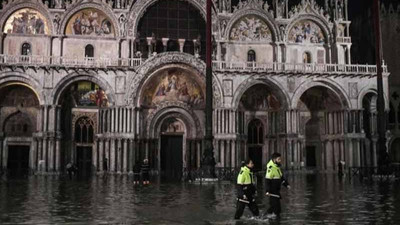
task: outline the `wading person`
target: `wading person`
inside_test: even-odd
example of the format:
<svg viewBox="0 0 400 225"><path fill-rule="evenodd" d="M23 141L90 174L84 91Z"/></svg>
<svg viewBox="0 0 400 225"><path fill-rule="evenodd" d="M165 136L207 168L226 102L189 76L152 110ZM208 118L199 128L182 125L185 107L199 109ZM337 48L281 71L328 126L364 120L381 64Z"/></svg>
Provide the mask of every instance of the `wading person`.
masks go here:
<svg viewBox="0 0 400 225"><path fill-rule="evenodd" d="M281 196L280 194L281 184L289 189L290 187L288 182L286 181L280 168L281 162L281 153L273 153L270 161L268 162L266 170L266 196L269 196L270 202L270 207L267 211L267 218L279 218L281 211L281 206L280 202Z"/></svg>
<svg viewBox="0 0 400 225"><path fill-rule="evenodd" d="M139 184L140 182L140 178L141 166L139 161L136 161L135 166L134 164L133 171L134 185Z"/></svg>
<svg viewBox="0 0 400 225"><path fill-rule="evenodd" d="M239 219L243 214L246 204L255 217L259 215L259 210L255 200L256 189L252 169L254 166L253 161L249 159L245 162L245 166L242 166L237 179L237 183L238 193L236 211L235 215L235 219Z"/></svg>
<svg viewBox="0 0 400 225"><path fill-rule="evenodd" d="M149 184L149 171L150 167L149 169L148 159L144 159L143 162L142 166L141 167L141 171L142 175L143 185Z"/></svg>

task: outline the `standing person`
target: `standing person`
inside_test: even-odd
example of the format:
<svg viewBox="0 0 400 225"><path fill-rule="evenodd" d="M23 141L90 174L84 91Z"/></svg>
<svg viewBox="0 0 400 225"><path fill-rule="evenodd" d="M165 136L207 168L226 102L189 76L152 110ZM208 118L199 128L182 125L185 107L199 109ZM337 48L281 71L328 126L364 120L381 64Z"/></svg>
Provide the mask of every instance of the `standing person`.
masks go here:
<svg viewBox="0 0 400 225"><path fill-rule="evenodd" d="M255 217L259 215L259 210L255 200L256 189L252 169L254 166L253 161L249 159L245 161L245 166L242 166L237 179L238 196L235 217L235 219L239 219L243 214L246 204Z"/></svg>
<svg viewBox="0 0 400 225"><path fill-rule="evenodd" d="M103 162L103 166L104 176L107 176L108 168L108 159L106 158L104 158L102 164Z"/></svg>
<svg viewBox="0 0 400 225"><path fill-rule="evenodd" d="M149 171L150 167L149 169L148 159L144 159L143 162L142 166L141 167L141 171L142 175L143 185L149 184Z"/></svg>
<svg viewBox="0 0 400 225"><path fill-rule="evenodd" d="M283 185L289 189L290 189L289 183L286 181L280 168L281 162L281 153L273 153L270 161L268 162L266 170L266 196L270 196L270 207L267 211L268 215L266 216L269 218L279 218L281 211L281 206L280 201L281 197L280 193L281 185Z"/></svg>
<svg viewBox="0 0 400 225"><path fill-rule="evenodd" d="M134 186L135 185L140 183L140 178L141 166L139 161L136 161L136 162L133 168Z"/></svg>
<svg viewBox="0 0 400 225"><path fill-rule="evenodd" d="M72 162L69 162L66 166L67 172L70 180L71 178L72 180L72 175L74 168L73 170L73 166Z"/></svg>

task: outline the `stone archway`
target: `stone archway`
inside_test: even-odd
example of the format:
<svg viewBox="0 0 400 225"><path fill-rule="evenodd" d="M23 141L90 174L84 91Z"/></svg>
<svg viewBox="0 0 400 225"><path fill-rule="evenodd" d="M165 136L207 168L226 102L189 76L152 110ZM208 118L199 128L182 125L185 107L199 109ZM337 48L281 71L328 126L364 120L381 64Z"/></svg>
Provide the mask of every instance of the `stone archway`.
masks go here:
<svg viewBox="0 0 400 225"><path fill-rule="evenodd" d="M85 155L84 162L80 158L82 151L85 154L91 154L92 165L98 165L96 161L96 151L90 150L96 148L96 144L93 140L98 132L98 126L97 125L99 109L110 106L109 97L101 86L96 83L89 80L77 80L79 81L69 83L61 92L58 96L59 114L62 120L58 121L59 130L62 134L63 138L61 144L61 148L63 153L61 156L61 162L62 168L68 163L81 163L83 168L82 172L89 172L92 167L88 167L86 162L89 162L89 157ZM76 134L77 124L79 121L83 121L82 118L87 118L86 120L92 122L92 130L91 141L78 141Z"/></svg>
<svg viewBox="0 0 400 225"><path fill-rule="evenodd" d="M0 141L0 170L4 169L8 170L9 174L21 175L25 175L35 168L37 162L35 157L36 153L31 147L33 144L33 134L39 130L37 121L39 113L39 101L38 97L31 87L24 85L26 84L11 83L0 87Z"/></svg>
<svg viewBox="0 0 400 225"><path fill-rule="evenodd" d="M297 107L300 113L300 136L304 137L305 147L303 154L303 158L306 159L305 165L312 168L315 167L322 170L335 170L336 162L345 158L343 149L337 140L332 140L337 135L341 134L339 127L340 121L339 123L340 110L344 108L341 100L336 93L324 86L314 86L304 92L299 99Z"/></svg>
<svg viewBox="0 0 400 225"><path fill-rule="evenodd" d="M185 176L187 171L198 168L200 165L201 149L201 137L198 137L201 133L199 122L194 113L176 105L170 105L172 107L162 108L154 113L154 115L150 115L148 119L150 121L147 126L149 133L149 138L153 143L157 143L157 146L150 147L147 154L150 162L160 171L161 175L165 175L165 178L175 180L179 180Z"/></svg>

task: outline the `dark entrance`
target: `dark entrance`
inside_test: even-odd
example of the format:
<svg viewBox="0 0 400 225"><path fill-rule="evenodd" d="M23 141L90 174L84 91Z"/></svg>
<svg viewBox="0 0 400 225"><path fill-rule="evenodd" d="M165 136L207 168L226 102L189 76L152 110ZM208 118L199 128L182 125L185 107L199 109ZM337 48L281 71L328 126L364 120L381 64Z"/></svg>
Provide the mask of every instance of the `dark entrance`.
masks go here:
<svg viewBox="0 0 400 225"><path fill-rule="evenodd" d="M306 166L309 167L316 167L316 147L314 146L307 146L306 149Z"/></svg>
<svg viewBox="0 0 400 225"><path fill-rule="evenodd" d="M262 122L258 119L254 119L249 123L248 132L248 142L247 140L248 148L248 157L253 161L254 165L254 170L257 171L262 170L262 162L263 142L264 138L263 133L264 128Z"/></svg>
<svg viewBox="0 0 400 225"><path fill-rule="evenodd" d="M183 159L182 161L183 135L162 135L161 138L161 174L163 178L170 180L180 180L182 177Z"/></svg>
<svg viewBox="0 0 400 225"><path fill-rule="evenodd" d="M259 171L262 170L262 147L260 146L255 146L253 147L249 147L248 150L249 159L253 159L252 160L254 164L254 169L255 171Z"/></svg>
<svg viewBox="0 0 400 225"><path fill-rule="evenodd" d="M15 145L17 146L8 146L8 167L7 165L8 171L10 176L19 176L28 175L29 171L29 155L30 147L28 146L21 146Z"/></svg>
<svg viewBox="0 0 400 225"><path fill-rule="evenodd" d="M77 155L77 159L78 175L81 176L88 176L91 174L92 160L92 147L86 147L78 146L76 147Z"/></svg>

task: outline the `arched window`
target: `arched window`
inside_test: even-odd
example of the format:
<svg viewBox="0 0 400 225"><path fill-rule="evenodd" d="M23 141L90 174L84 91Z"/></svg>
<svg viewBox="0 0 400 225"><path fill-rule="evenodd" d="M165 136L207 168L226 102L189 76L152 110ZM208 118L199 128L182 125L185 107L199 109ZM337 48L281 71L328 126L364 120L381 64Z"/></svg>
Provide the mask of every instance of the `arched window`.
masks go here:
<svg viewBox="0 0 400 225"><path fill-rule="evenodd" d="M93 143L94 135L94 124L92 120L86 117L82 117L76 122L75 129L75 140L77 144L89 144Z"/></svg>
<svg viewBox="0 0 400 225"><path fill-rule="evenodd" d="M311 54L310 52L304 52L303 57L303 63L307 64L312 63L312 59Z"/></svg>
<svg viewBox="0 0 400 225"><path fill-rule="evenodd" d="M85 57L94 57L94 48L91 44L87 44L89 45L86 45L85 50Z"/></svg>
<svg viewBox="0 0 400 225"><path fill-rule="evenodd" d="M27 56L31 55L31 45L28 43L23 43L22 46L21 51L21 55L23 55Z"/></svg>
<svg viewBox="0 0 400 225"><path fill-rule="evenodd" d="M263 125L260 120L256 119L257 120L254 120L249 123L248 132L248 144L263 144Z"/></svg>
<svg viewBox="0 0 400 225"><path fill-rule="evenodd" d="M250 62L255 62L256 60L256 54L254 50L249 50L247 56L247 61Z"/></svg>

